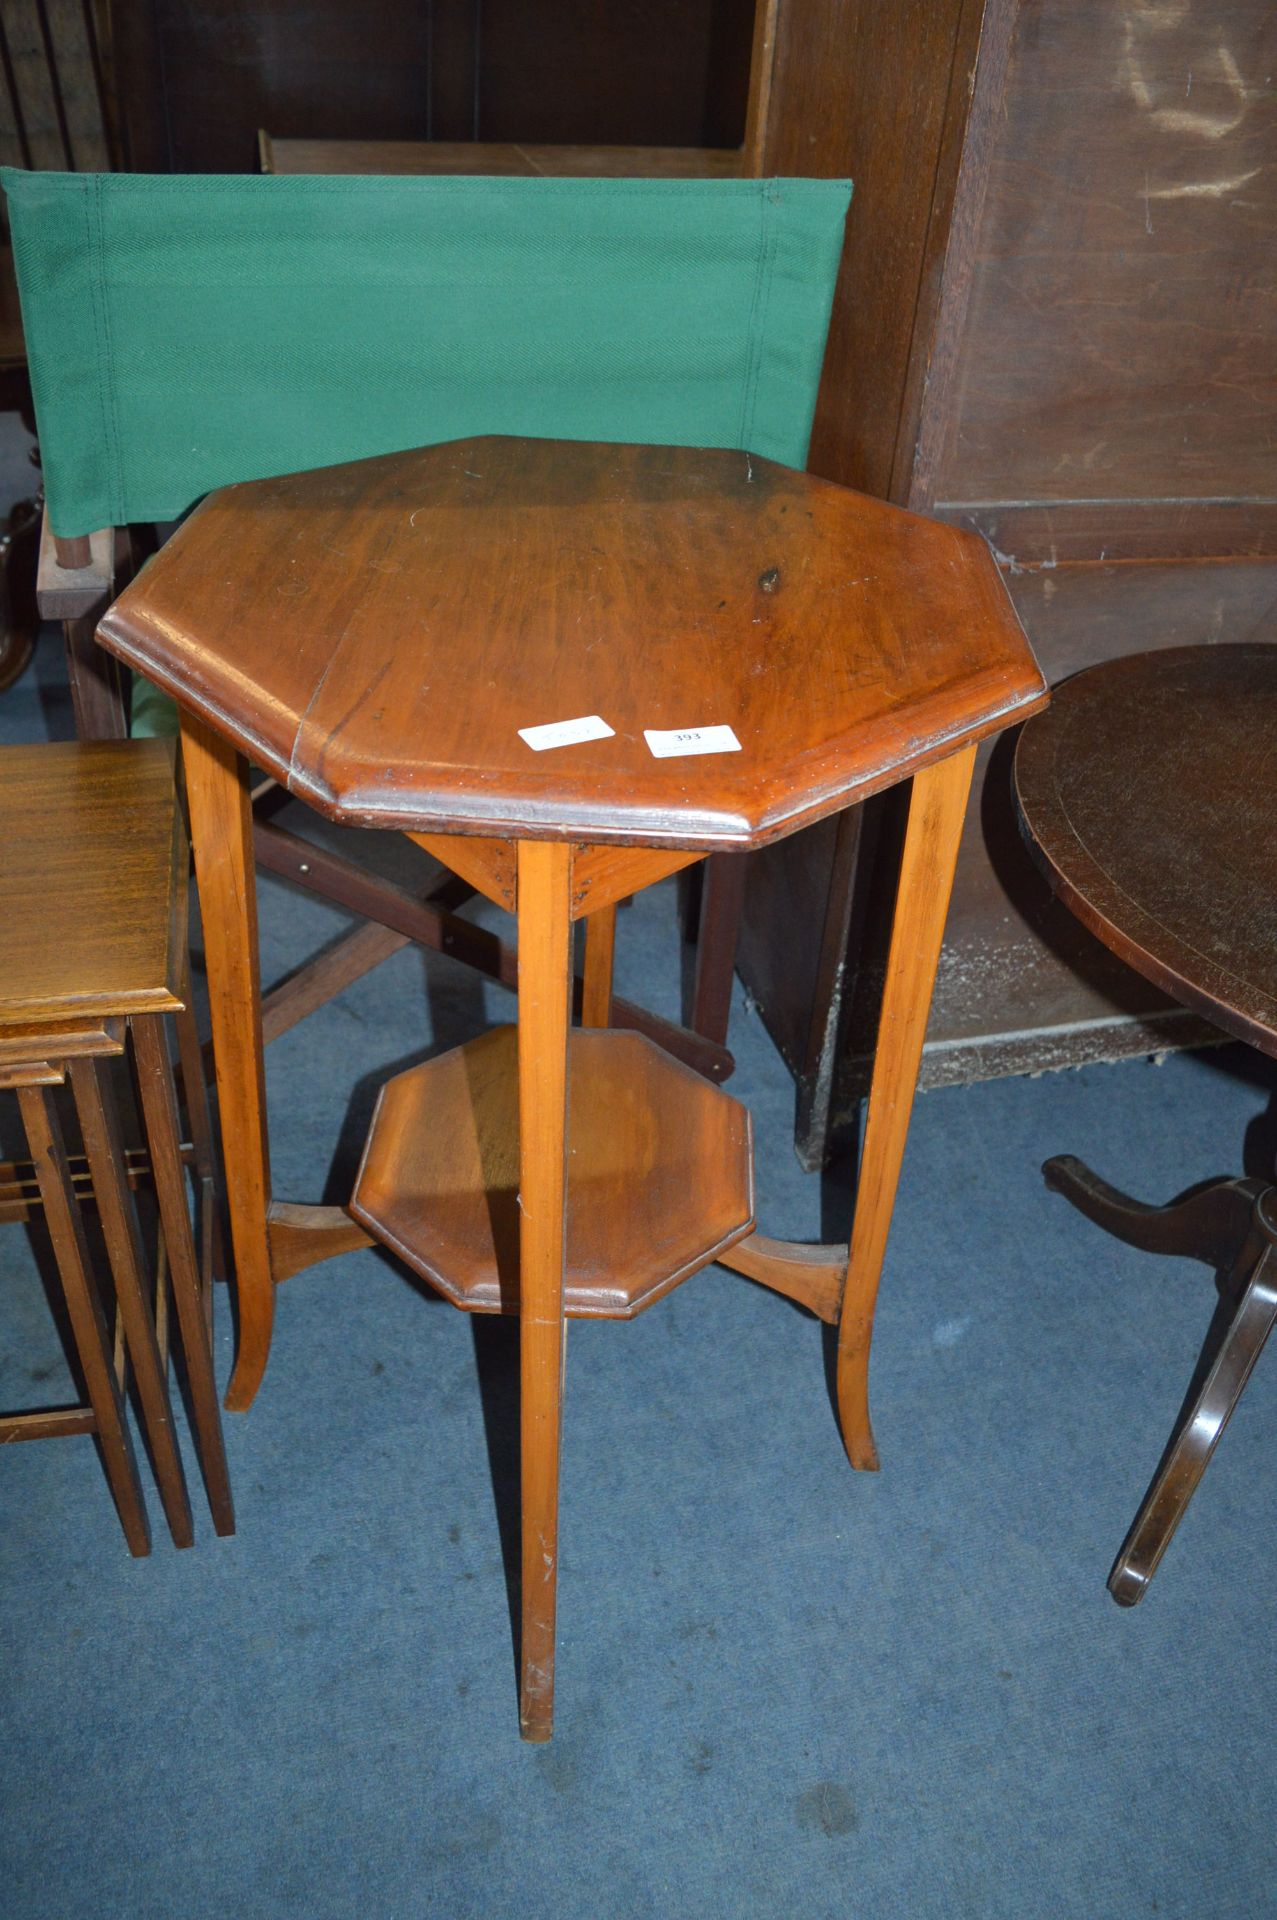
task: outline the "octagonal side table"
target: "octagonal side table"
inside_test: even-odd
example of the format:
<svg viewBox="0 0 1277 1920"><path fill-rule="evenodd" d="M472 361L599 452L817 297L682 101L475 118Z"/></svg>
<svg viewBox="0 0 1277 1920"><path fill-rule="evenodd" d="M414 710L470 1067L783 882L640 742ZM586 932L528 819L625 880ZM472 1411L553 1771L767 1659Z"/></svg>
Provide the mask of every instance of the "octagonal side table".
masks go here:
<svg viewBox="0 0 1277 1920"><path fill-rule="evenodd" d="M877 1467L866 1386L873 1313L977 740L1045 704L1046 689L986 547L976 538L739 452L487 438L225 489L206 500L103 619L101 643L160 683L182 708L186 775L201 897L240 1299L240 1347L229 1405L250 1403L269 1352L272 1285L307 1264L376 1234L463 1307L520 1313L523 1535L521 1725L526 1738L549 1737L553 1704L559 1439L566 1314L629 1317L715 1258L839 1325L838 1400L852 1465ZM850 1250L770 1241L754 1231L748 1117L734 1100L606 1026L616 901L710 852L761 846L906 778L912 789ZM394 1080L383 1093L350 1212L272 1201L262 1067L246 756L326 816L347 824L401 829L519 917L518 1022ZM571 1032L571 928L588 919L583 1031Z"/></svg>

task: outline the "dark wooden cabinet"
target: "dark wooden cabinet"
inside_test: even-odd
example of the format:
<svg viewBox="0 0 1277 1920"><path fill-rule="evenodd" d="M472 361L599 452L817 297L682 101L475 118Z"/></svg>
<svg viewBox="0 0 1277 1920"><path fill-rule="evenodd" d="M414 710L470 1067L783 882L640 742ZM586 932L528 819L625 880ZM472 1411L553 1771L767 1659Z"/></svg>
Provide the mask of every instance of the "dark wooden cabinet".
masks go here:
<svg viewBox="0 0 1277 1920"><path fill-rule="evenodd" d="M130 164L135 170L247 171L253 168L259 127L280 139L734 147L744 138L754 0L556 0L553 5L501 0L383 0L372 10L321 0L300 9L286 0L119 0L111 11Z"/></svg>

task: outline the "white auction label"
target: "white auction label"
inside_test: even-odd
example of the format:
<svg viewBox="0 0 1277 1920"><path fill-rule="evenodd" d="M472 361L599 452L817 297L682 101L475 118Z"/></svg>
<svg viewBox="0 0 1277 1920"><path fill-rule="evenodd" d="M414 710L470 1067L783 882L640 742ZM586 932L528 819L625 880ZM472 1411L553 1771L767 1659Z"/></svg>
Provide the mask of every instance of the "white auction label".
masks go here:
<svg viewBox="0 0 1277 1920"><path fill-rule="evenodd" d="M671 730L644 729L644 737L652 754L659 758L741 751L740 743L731 727L725 723L706 727Z"/></svg>
<svg viewBox="0 0 1277 1920"><path fill-rule="evenodd" d="M566 721L543 724L518 730L521 738L536 752L613 736L615 730L600 717L596 715Z"/></svg>

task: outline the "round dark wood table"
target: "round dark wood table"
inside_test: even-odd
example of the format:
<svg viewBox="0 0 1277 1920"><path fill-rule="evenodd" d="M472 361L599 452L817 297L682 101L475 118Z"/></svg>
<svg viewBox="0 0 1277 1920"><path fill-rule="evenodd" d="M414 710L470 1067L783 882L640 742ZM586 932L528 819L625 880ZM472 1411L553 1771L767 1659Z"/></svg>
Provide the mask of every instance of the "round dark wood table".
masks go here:
<svg viewBox="0 0 1277 1920"><path fill-rule="evenodd" d="M1084 923L1129 965L1229 1034L1277 1056L1277 645L1247 644L1174 648L1121 658L1084 672L1055 690L1050 710L1028 722L1016 750L1015 781L1022 830L1031 851L1055 889ZM1140 1248L1202 1259L1216 1270L1220 1301L1197 1371L1155 1477L1110 1574L1109 1591L1124 1606L1142 1598L1277 1317L1277 1189L1261 1178L1207 1182L1168 1207L1146 1207L1115 1190L1070 1155L1044 1166L1047 1183L1116 1237Z"/></svg>

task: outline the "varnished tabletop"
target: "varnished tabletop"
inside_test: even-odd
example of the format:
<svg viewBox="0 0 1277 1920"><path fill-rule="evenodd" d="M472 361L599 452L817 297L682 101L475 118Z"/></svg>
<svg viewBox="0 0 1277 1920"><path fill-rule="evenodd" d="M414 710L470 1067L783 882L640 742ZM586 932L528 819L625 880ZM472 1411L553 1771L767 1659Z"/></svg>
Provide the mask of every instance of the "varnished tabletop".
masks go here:
<svg viewBox="0 0 1277 1920"><path fill-rule="evenodd" d="M739 452L485 437L223 489L199 508L105 616L99 636L313 806L337 820L379 827L712 849L760 845L936 761L1042 704L1046 691L987 547L976 537ZM693 758L654 758L644 731L730 726L741 750ZM519 729L599 715L612 736L535 753Z"/></svg>
<svg viewBox="0 0 1277 1920"><path fill-rule="evenodd" d="M1180 648L1131 656L1089 669L1055 690L1051 708L1027 726L1018 745L1015 774L1022 825L1028 844L1057 890L1082 921L1121 957L1168 993L1261 1050L1277 1052L1277 645L1247 644Z"/></svg>
<svg viewBox="0 0 1277 1920"><path fill-rule="evenodd" d="M73 1017L166 1013L183 1006L187 889L187 845L176 794L171 743L138 741L46 744L0 748L0 1028Z"/></svg>

